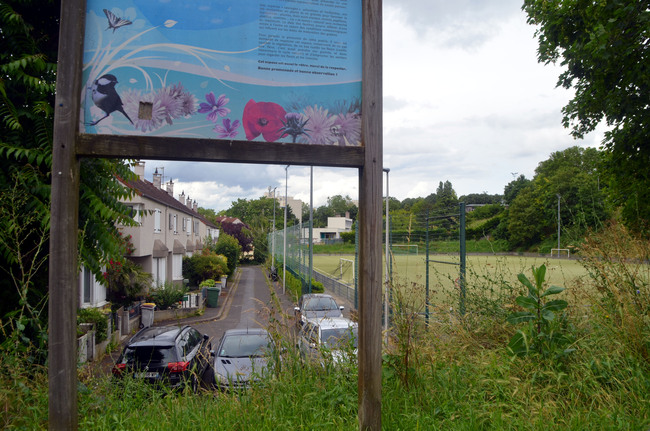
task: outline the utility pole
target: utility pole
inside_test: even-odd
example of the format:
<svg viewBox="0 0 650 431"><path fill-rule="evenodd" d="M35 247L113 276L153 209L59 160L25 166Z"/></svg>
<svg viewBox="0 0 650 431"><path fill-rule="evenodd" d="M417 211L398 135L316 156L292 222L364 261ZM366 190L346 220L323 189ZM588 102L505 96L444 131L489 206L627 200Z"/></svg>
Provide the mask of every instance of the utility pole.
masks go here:
<svg viewBox="0 0 650 431"><path fill-rule="evenodd" d="M557 218L558 234L557 247L558 259L560 256L560 235L561 233L560 228L561 224L560 215L560 203L561 195L557 193L558 203L558 213Z"/></svg>
<svg viewBox="0 0 650 431"><path fill-rule="evenodd" d="M388 343L389 308L389 267L389 176L390 168L383 168L383 171L386 172L386 194L385 227L385 282L384 315L384 333L385 343Z"/></svg>
<svg viewBox="0 0 650 431"><path fill-rule="evenodd" d="M272 258L272 271L276 270L275 269L274 261L275 249L275 236L276 236L275 232L276 228L276 191L277 187L273 188L273 215L272 238L272 248L271 252ZM271 188L269 185L269 193L270 195L270 190Z"/></svg>
<svg viewBox="0 0 650 431"><path fill-rule="evenodd" d="M287 210L288 204L288 169L290 165L285 166L285 189L284 226L283 241L284 239L283 254L283 294L286 293L286 261L287 255L286 257L287 239L287 214L288 208Z"/></svg>

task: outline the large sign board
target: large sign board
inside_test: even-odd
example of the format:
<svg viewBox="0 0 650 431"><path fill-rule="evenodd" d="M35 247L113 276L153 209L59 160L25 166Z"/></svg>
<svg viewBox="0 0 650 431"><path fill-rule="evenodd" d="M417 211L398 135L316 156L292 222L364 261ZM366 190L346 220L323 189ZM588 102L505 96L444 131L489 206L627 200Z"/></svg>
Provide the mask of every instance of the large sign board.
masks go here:
<svg viewBox="0 0 650 431"><path fill-rule="evenodd" d="M381 295L382 59L382 0L111 0L62 0L53 142L49 290L49 429L77 430L76 308L78 276L78 233L79 159L85 157L114 157L359 167L359 295L359 429L381 429Z"/></svg>
<svg viewBox="0 0 650 431"><path fill-rule="evenodd" d="M233 141L246 141L338 146L361 146L362 13L360 0L186 0L182 1L88 0L86 5L81 104L79 131L83 134L187 138Z"/></svg>

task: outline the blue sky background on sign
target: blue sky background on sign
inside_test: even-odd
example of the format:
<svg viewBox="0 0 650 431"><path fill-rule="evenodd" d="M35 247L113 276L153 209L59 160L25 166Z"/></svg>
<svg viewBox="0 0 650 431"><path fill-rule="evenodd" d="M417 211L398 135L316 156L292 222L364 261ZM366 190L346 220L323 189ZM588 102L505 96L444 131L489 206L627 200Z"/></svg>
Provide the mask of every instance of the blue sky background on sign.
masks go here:
<svg viewBox="0 0 650 431"><path fill-rule="evenodd" d="M554 86L561 70L558 66L537 64L535 28L528 25L519 0L384 0L383 7L384 166L390 168L390 195L399 198L425 196L435 191L439 182L449 180L459 195L473 193L503 193L504 186L520 173L531 179L537 165L552 153L574 145L597 147L602 139L603 129L591 134L581 141L575 141L561 125L561 110L572 94L568 91ZM173 178L177 193L183 190L204 207L223 209L238 198L256 199L270 187L278 187L278 193L284 194L285 166L268 166L150 161L146 164L146 174L149 179L155 167L165 166L165 179ZM358 172L354 169L338 169L315 167L314 202L316 206L325 204L328 196L340 194L358 198ZM288 194L309 203L309 167L289 167Z"/></svg>
<svg viewBox="0 0 650 431"><path fill-rule="evenodd" d="M352 8L343 0L329 2L337 7L319 7L317 2L305 9L298 3L276 0L238 2L193 0L178 2L169 1L89 0L87 4L86 34L84 40L84 58L81 130L86 133L251 140L358 145L360 129L361 63L360 7ZM323 29L314 30L314 24L323 24ZM283 125L288 133L277 133Z"/></svg>

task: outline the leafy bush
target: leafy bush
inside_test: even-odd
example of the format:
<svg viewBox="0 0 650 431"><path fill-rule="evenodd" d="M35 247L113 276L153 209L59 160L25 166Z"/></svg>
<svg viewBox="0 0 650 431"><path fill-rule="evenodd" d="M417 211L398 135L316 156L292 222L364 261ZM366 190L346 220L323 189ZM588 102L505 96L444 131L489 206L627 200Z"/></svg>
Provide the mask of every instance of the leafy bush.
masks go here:
<svg viewBox="0 0 650 431"><path fill-rule="evenodd" d="M217 254L208 250L204 250L201 254L197 254L190 257L183 257L183 277L189 280L189 286L198 286L201 281L207 279L219 279L228 272L227 260L225 256Z"/></svg>
<svg viewBox="0 0 650 431"><path fill-rule="evenodd" d="M152 279L150 274L142 270L140 266L128 259L121 261L110 259L109 266L103 274L107 284L107 297L113 304L113 306L116 310L120 306L130 305L134 300L143 295L151 284Z"/></svg>
<svg viewBox="0 0 650 431"><path fill-rule="evenodd" d="M151 301L154 302L159 309L164 310L172 307L182 301L183 297L187 291L184 287L175 285L171 283L166 282L163 286L151 292L150 297Z"/></svg>
<svg viewBox="0 0 650 431"><path fill-rule="evenodd" d="M350 231L348 232L341 232L340 235L344 243L347 243L354 244L356 240L356 232L354 231Z"/></svg>
<svg viewBox="0 0 650 431"><path fill-rule="evenodd" d="M564 310L568 305L566 301L557 299L549 301L544 299L549 296L558 294L564 291L562 287L554 286L544 289L546 266L542 265L538 268L533 268L534 283L529 280L523 273L518 275L519 281L528 289L528 295L516 297L516 304L526 310L513 313L508 318L508 322L514 325L522 323L526 324L523 328L518 330L511 339L507 349L514 355L523 356L535 353L547 358L559 359L576 349L568 348L573 340L562 324L563 317L557 318L556 312Z"/></svg>
<svg viewBox="0 0 650 431"><path fill-rule="evenodd" d="M83 308L78 310L77 323L91 323L95 324L95 343L98 344L107 339L108 320L106 315L96 308Z"/></svg>

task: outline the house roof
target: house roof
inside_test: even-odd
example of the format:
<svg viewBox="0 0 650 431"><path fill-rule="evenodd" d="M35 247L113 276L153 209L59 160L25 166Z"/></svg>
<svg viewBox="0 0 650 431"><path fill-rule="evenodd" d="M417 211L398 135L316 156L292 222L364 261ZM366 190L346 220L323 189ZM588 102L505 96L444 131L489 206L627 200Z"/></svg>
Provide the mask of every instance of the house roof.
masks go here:
<svg viewBox="0 0 650 431"><path fill-rule="evenodd" d="M182 203L176 199L167 192L158 188L150 181L137 179L139 180L129 181L120 180L124 184L135 191L138 195L142 196L171 208L178 210L178 211L192 216L201 220L206 225L211 228L218 228L215 224L211 222L202 215Z"/></svg>
<svg viewBox="0 0 650 431"><path fill-rule="evenodd" d="M220 223L221 224L242 224L248 228L250 228L249 226L238 218L232 217L223 216L219 216L215 218L216 222Z"/></svg>

